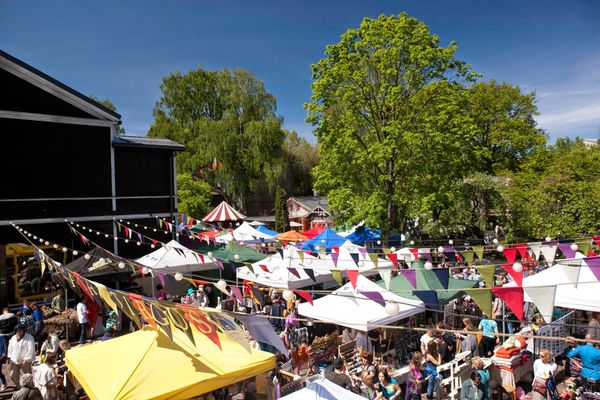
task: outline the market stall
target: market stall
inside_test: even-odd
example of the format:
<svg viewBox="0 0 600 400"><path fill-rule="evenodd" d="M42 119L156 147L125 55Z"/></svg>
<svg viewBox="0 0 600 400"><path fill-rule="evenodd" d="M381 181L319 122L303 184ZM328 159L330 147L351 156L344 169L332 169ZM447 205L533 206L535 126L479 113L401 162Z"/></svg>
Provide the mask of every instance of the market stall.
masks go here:
<svg viewBox="0 0 600 400"><path fill-rule="evenodd" d="M333 399L342 400L364 400L364 397L358 395L348 390L347 390L323 377L317 376L315 379L308 382L306 387L281 398L281 400L329 400Z"/></svg>

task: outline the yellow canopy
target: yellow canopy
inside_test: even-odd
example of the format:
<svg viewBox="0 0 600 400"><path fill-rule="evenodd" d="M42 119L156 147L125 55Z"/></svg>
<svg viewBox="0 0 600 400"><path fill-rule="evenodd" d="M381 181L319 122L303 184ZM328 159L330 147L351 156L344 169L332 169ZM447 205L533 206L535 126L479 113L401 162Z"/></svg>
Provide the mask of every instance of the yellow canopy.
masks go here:
<svg viewBox="0 0 600 400"><path fill-rule="evenodd" d="M275 236L275 240L276 239L280 241L285 241L300 242L308 240L308 237L296 231L292 230L280 234Z"/></svg>
<svg viewBox="0 0 600 400"><path fill-rule="evenodd" d="M187 399L239 382L275 368L276 364L274 354L252 349L248 350L219 333L222 351L205 336L193 329L196 348L192 345L182 332L173 329L173 341L163 334L159 334L149 328L106 341L72 349L66 352L66 363L68 367L92 400L118 399L129 400L152 399Z"/></svg>

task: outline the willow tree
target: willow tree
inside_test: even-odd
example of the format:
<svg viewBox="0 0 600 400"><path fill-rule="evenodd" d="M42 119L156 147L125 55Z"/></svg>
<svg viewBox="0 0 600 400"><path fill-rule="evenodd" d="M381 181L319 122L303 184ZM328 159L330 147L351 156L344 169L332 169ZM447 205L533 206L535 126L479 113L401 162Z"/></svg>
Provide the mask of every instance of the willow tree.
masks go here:
<svg viewBox="0 0 600 400"><path fill-rule="evenodd" d="M457 44L441 45L439 37L432 34L424 23L405 14L394 16L381 16L377 19L365 18L357 29L350 29L342 35L339 43L327 46L326 57L312 66L313 78L311 102L307 104L308 121L314 125L321 160L314 170L315 188L328 196L330 206L343 222L356 222L363 219L387 232L395 228L402 228L410 212L430 207L443 208L445 190L464 175L469 166L469 146L474 136L474 126L465 111L466 99L462 83L475 78L469 66L456 58Z"/></svg>

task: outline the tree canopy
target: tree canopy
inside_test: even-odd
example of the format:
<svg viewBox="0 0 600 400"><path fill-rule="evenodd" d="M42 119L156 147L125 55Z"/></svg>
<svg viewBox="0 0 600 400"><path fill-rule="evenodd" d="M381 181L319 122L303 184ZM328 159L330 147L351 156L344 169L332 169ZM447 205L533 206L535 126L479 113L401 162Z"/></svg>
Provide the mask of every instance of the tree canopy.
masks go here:
<svg viewBox="0 0 600 400"><path fill-rule="evenodd" d="M116 107L112 101L107 98L103 99L99 99L99 98L93 95L88 96L88 97L105 107L114 112L118 112L117 111ZM122 125L119 125L116 130L114 134L120 135L125 134L125 130Z"/></svg>
<svg viewBox="0 0 600 400"><path fill-rule="evenodd" d="M285 140L282 147L283 152L282 155L285 166L282 176L289 189L289 193L296 196L311 195L313 190L313 182L311 172L314 167L318 164L319 158L316 147L305 139L301 137L294 131L284 130L285 134Z"/></svg>

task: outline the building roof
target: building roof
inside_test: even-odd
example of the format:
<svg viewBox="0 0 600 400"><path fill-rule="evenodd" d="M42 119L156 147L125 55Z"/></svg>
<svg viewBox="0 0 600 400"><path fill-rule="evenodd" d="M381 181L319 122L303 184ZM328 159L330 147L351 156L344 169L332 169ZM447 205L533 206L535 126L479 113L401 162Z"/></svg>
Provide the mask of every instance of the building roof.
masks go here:
<svg viewBox="0 0 600 400"><path fill-rule="evenodd" d="M137 147L152 148L172 150L181 151L186 148L182 145L172 141L168 139L158 138L152 138L141 136L116 135L113 139L113 146L130 147Z"/></svg>
<svg viewBox="0 0 600 400"><path fill-rule="evenodd" d="M287 201L293 200L301 204L311 212L318 208L320 208L324 211L329 214L328 205L328 201L325 197L319 196L303 196L299 197L290 197Z"/></svg>
<svg viewBox="0 0 600 400"><path fill-rule="evenodd" d="M121 115L88 97L37 69L9 54L0 49L0 66L26 79L35 85L51 93L68 101L66 98L71 97L82 101L92 108L97 110L96 115L102 115L101 119L106 119L118 122L121 120ZM81 103L75 106L81 107ZM90 111L89 109L83 111Z"/></svg>

